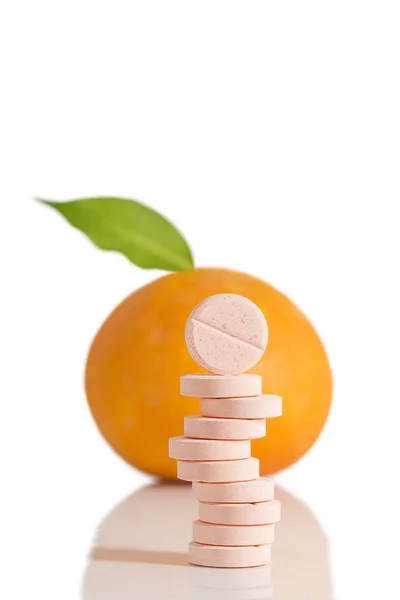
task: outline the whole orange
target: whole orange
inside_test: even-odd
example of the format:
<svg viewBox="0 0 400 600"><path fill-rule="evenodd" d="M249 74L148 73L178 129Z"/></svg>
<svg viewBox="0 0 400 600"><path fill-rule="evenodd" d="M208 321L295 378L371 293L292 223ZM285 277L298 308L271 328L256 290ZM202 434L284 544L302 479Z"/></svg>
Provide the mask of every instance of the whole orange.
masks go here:
<svg viewBox="0 0 400 600"><path fill-rule="evenodd" d="M326 353L316 332L302 312L285 296L267 283L244 273L224 269L201 268L163 276L131 294L112 312L95 337L89 353L86 370L86 391L90 409L101 433L114 450L129 463L143 471L169 479L176 479L176 461L168 458L168 441L170 437L183 434L183 416L199 413L199 400L181 397L179 391L180 375L202 371L191 358L186 348L184 335L186 321L193 307L206 297L218 293L235 293L248 297L260 307L269 323L269 341L265 354L252 371L263 376L263 392L282 395L284 416L267 421L267 437L253 441L252 454L260 459L262 474L270 474L293 464L311 447L322 430L330 409L332 394L332 377Z"/></svg>

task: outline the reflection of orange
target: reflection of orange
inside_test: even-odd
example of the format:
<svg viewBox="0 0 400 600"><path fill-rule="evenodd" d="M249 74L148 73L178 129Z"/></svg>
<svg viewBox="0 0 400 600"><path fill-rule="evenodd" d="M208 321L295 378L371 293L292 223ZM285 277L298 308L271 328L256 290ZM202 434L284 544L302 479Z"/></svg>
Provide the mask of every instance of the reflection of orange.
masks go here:
<svg viewBox="0 0 400 600"><path fill-rule="evenodd" d="M328 361L323 346L309 321L286 297L263 281L242 273L221 269L203 268L165 276L136 291L124 300L107 319L96 336L89 354L86 371L86 392L93 416L102 434L115 451L131 464L144 471L171 479L176 478L176 461L168 458L168 438L183 434L183 416L199 413L199 400L179 396L179 377L185 373L203 372L191 358L185 346L184 334L186 321L194 306L207 296L217 293L235 293L248 297L259 306L265 315L269 328L269 342L264 356L252 371L263 375L263 392L282 395L284 416L267 422L267 437L252 442L252 454L261 460L261 474L267 474L278 471L294 463L313 445L325 422L331 405L332 379Z"/></svg>

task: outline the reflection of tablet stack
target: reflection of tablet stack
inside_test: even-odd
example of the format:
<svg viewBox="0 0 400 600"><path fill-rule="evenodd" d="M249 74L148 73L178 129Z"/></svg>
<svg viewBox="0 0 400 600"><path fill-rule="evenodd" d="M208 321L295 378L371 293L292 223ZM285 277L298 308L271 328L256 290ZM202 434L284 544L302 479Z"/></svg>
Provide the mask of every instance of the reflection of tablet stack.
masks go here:
<svg viewBox="0 0 400 600"><path fill-rule="evenodd" d="M259 476L259 461L251 456L250 439L263 437L266 432L266 418L279 416L281 412L281 398L273 395L262 395L262 377L252 374L242 374L260 359L266 347L268 332L264 317L258 307L246 298L232 294L219 294L205 300L197 306L189 318L186 331L186 340L189 352L199 365L216 374L210 375L186 375L181 378L181 395L201 398L201 416L185 417L184 436L170 439L170 457L178 459L178 478L193 482L194 493L199 503L199 519L193 523L193 540L189 547L189 560L192 564L214 567L251 567L270 563L270 550L274 537L274 523L280 520L280 503L273 499L273 482Z"/></svg>
<svg viewBox="0 0 400 600"><path fill-rule="evenodd" d="M189 567L189 577L191 585L193 600L267 600L272 599L274 595L271 583L271 565L258 567L258 569L246 568L231 570L211 568L204 568L200 569L194 566Z"/></svg>

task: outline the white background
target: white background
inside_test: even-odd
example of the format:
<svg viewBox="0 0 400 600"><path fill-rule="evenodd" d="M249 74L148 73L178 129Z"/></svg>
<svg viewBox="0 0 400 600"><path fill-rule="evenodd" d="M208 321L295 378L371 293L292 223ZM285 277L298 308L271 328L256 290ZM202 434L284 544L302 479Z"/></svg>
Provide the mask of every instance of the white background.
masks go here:
<svg viewBox="0 0 400 600"><path fill-rule="evenodd" d="M136 198L160 210L181 228L193 248L197 265L225 266L252 273L272 283L297 303L314 322L327 347L335 377L335 397L330 419L319 442L301 462L276 478L315 512L330 539L335 598L399 597L399 400L399 314L400 4L396 1L179 1L0 0L0 135L1 351L0 414L1 474L1 566L0 595L9 598L78 598L86 557L94 532L103 515L145 478L122 463L100 438L86 407L82 382L86 351L100 323L123 297L160 273L140 271L119 255L101 252L53 212L33 201L34 195L56 200L111 194Z"/></svg>

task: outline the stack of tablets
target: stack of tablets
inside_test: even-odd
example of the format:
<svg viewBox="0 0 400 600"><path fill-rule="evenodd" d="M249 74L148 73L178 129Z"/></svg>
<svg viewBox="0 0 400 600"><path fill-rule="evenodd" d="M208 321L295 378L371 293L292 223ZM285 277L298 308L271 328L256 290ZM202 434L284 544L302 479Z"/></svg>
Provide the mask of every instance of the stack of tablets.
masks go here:
<svg viewBox="0 0 400 600"><path fill-rule="evenodd" d="M186 375L181 378L181 395L201 398L201 415L185 417L184 436L170 439L170 456L178 460L178 478L193 482L194 493L199 503L199 519L193 523L193 540L189 546L189 563L212 567L252 567L270 563L270 550L274 537L274 523L280 520L280 503L274 499L273 481L259 476L259 461L251 456L251 439L266 436L266 418L279 416L282 411L281 398L274 395L262 395L262 381L259 375L244 373L258 362L265 350L268 337L267 323L259 308L248 299L234 294L219 294L203 300L190 315L186 329L186 340L189 352L198 364L214 374L206 375Z"/></svg>

